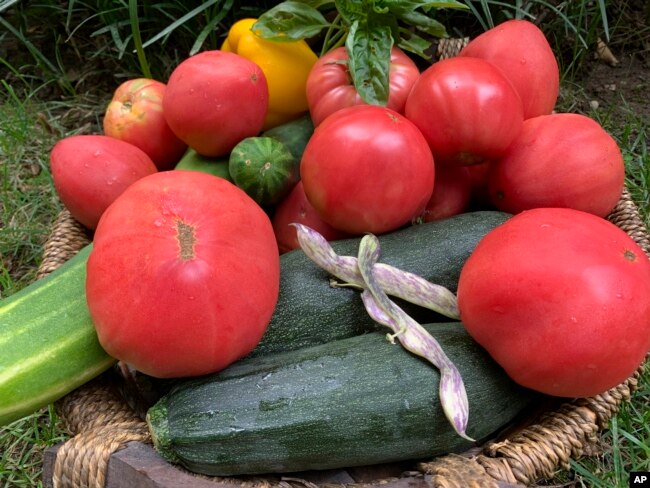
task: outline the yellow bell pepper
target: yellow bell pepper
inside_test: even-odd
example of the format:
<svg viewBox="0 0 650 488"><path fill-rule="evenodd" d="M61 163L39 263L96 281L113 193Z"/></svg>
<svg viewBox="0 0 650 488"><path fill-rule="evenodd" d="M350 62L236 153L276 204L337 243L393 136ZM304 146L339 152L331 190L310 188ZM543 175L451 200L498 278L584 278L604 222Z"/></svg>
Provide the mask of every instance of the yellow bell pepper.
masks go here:
<svg viewBox="0 0 650 488"><path fill-rule="evenodd" d="M265 40L256 35L251 29L257 19L247 18L238 21L231 26L227 37L220 48L224 51L233 52L257 64L264 73L267 81L269 93L269 106L263 129L265 130L292 120L305 113L308 109L306 93L306 83L309 72L318 58L304 40L289 42L278 42Z"/></svg>

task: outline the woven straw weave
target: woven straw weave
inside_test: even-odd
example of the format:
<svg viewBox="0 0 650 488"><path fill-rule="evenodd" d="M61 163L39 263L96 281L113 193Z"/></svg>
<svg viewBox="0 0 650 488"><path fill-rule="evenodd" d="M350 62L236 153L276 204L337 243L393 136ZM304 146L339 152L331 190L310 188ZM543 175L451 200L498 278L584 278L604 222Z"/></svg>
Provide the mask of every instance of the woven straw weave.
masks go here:
<svg viewBox="0 0 650 488"><path fill-rule="evenodd" d="M621 384L600 395L550 406L529 425L520 427L503 438L488 443L480 448L462 455L450 454L417 466L419 475L426 475L429 486L444 488L500 488L531 485L538 480L551 477L559 469L568 469L569 461L594 452L598 433L607 427L609 421L636 389L642 365L637 372ZM105 375L72 392L56 403L57 411L72 437L58 451L52 479L55 488L100 488L105 486L107 465L111 454L125 447L128 442L135 441L152 444L146 424L131 408L114 382L114 378ZM51 272L90 242L88 232L64 210L54 224L52 232L44 250L44 258L38 273L39 278ZM650 257L650 237L628 192L624 190L621 199L608 219L629 234ZM467 38L443 40L437 45L437 57L441 59L455 55L468 42ZM277 482L261 478L241 484L258 487L302 487L314 484L301 480L286 479ZM344 486L329 483L327 487Z"/></svg>

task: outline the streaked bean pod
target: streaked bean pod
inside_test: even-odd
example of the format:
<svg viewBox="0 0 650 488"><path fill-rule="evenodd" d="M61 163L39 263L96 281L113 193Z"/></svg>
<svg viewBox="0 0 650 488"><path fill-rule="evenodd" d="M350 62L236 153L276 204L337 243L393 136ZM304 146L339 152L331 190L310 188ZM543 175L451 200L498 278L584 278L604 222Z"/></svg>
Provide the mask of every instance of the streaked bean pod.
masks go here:
<svg viewBox="0 0 650 488"><path fill-rule="evenodd" d="M393 342L396 337L405 349L426 359L440 370L440 378L439 391L441 404L445 415L457 433L463 438L473 441L466 433L469 415L468 401L463 381L459 371L444 352L437 341L418 323L396 304L390 300L388 296L382 289L376 277L376 271L375 267L380 253L380 245L376 236L369 234L362 238L357 262L359 271L364 280L365 288L361 296L365 306L372 318L378 322L392 329L395 332L387 337Z"/></svg>
<svg viewBox="0 0 650 488"><path fill-rule="evenodd" d="M380 287L386 294L401 298L411 303L430 309L447 317L458 320L459 316L456 295L446 288L432 283L417 275L383 263L378 263L374 265L374 273ZM364 288L365 284L357 264L357 257L351 256L339 256L323 236L309 227L302 224L291 224L296 227L299 244L306 255L320 267L344 282Z"/></svg>

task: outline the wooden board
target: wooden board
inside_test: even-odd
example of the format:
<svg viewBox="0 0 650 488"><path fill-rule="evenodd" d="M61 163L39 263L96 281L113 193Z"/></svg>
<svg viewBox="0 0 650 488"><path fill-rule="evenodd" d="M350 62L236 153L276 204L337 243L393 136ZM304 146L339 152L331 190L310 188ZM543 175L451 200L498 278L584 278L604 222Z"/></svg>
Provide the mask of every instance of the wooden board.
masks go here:
<svg viewBox="0 0 650 488"><path fill-rule="evenodd" d="M105 488L241 488L242 485L236 482L226 482L195 475L177 468L160 457L150 445L138 442L129 442L127 447L113 454L109 461ZM371 477L388 478L402 474L404 465L396 464L369 468L363 467L344 470L331 470L319 472L298 473L281 478L287 482L295 481L307 487L324 483L342 484L351 483L371 483ZM427 476L418 475L401 478L394 481L381 483L381 488L434 488ZM53 472L57 453L61 446L60 444L46 450L44 454L43 471L43 488L53 488Z"/></svg>

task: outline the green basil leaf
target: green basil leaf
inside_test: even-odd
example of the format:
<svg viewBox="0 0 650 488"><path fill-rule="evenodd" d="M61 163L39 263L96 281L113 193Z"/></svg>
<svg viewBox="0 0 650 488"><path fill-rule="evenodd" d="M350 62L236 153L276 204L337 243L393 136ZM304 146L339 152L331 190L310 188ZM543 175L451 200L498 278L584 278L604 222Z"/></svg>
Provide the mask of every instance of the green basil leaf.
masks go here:
<svg viewBox="0 0 650 488"><path fill-rule="evenodd" d="M253 24L252 29L257 35L264 39L283 42L290 42L315 36L324 28L329 26L329 24L323 15L316 8L298 1L288 0L279 4L262 14L257 21Z"/></svg>
<svg viewBox="0 0 650 488"><path fill-rule="evenodd" d="M367 0L335 0L335 5L337 10L344 20L351 26L355 21L363 24L367 22L369 4Z"/></svg>
<svg viewBox="0 0 650 488"><path fill-rule="evenodd" d="M383 0L393 14L400 14L406 12L413 11L419 8L427 10L431 9L448 8L468 9L468 6L456 0L436 1L431 2L412 0Z"/></svg>
<svg viewBox="0 0 650 488"><path fill-rule="evenodd" d="M346 41L346 48L349 59L349 71L355 87L360 96L366 103L384 106L387 104L389 89L390 54L393 43L390 26L378 24L371 25L357 21L352 22Z"/></svg>
<svg viewBox="0 0 650 488"><path fill-rule="evenodd" d="M425 5L426 8L451 8L468 9L469 7L465 4L461 2L452 0L450 1L426 2Z"/></svg>
<svg viewBox="0 0 650 488"><path fill-rule="evenodd" d="M334 0L295 0L301 3L302 3L312 7L316 9L319 9L323 7L330 6L330 3L333 7L334 3Z"/></svg>
<svg viewBox="0 0 650 488"><path fill-rule="evenodd" d="M388 14L390 11L389 7L386 5L381 1L373 1L372 4L372 8L375 13L380 14Z"/></svg>
<svg viewBox="0 0 650 488"><path fill-rule="evenodd" d="M402 50L407 51L419 56L424 59L429 60L433 56L426 52L431 46L431 42L423 38L417 34L406 29L400 29L401 33L398 43L398 45Z"/></svg>
<svg viewBox="0 0 650 488"><path fill-rule="evenodd" d="M405 13L401 16L401 20L410 25L414 26L419 30L427 33L435 37L445 37L447 34L445 26L436 20L422 13L414 11Z"/></svg>

